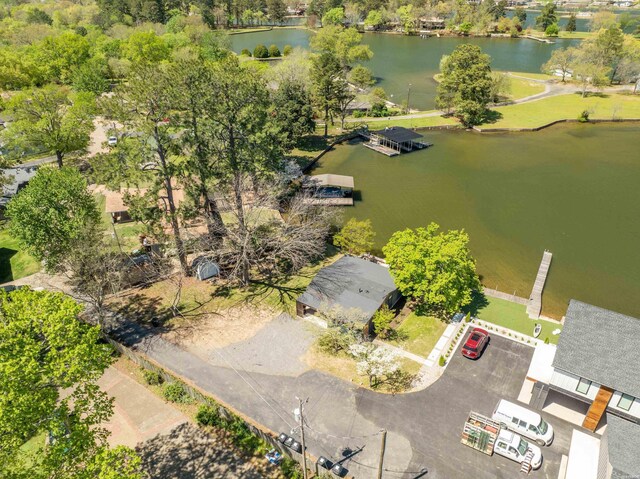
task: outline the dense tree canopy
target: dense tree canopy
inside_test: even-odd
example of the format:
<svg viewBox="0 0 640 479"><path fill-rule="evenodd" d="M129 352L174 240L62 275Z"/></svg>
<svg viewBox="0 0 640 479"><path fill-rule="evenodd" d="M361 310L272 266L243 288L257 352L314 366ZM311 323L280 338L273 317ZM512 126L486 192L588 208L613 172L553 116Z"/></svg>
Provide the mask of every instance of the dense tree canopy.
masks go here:
<svg viewBox="0 0 640 479"><path fill-rule="evenodd" d="M419 308L428 309L440 314L446 315L457 312L464 306L471 302L473 291L480 288L475 262L471 256L468 245L469 237L464 231L456 231L438 232L439 226L432 222L427 228L408 229L394 233L383 250L393 278L400 291L407 297L415 300Z"/></svg>
<svg viewBox="0 0 640 479"><path fill-rule="evenodd" d="M94 384L111 362L111 349L98 341L100 333L98 328L83 324L78 318L82 308L70 298L58 293L37 292L24 288L10 293L0 292L0 414L0 476L12 479L24 477L43 479L55 477L66 479L110 478L135 479L141 478L140 463L134 452L127 448L108 449L106 441L108 433L101 425L112 415L112 400ZM53 438L46 447L42 444L34 453L29 454L19 451L20 446L31 437L45 431Z"/></svg>

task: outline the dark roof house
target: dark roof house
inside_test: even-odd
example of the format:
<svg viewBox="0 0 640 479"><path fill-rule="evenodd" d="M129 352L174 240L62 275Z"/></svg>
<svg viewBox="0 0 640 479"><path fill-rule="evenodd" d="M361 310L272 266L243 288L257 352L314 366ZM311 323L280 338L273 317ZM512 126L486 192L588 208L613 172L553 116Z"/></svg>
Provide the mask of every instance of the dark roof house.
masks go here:
<svg viewBox="0 0 640 479"><path fill-rule="evenodd" d="M617 479L627 479L640 477L640 425L634 423L610 414L607 414L607 427L602 437L598 471L598 477Z"/></svg>
<svg viewBox="0 0 640 479"><path fill-rule="evenodd" d="M564 328L560 336L554 360L553 367L628 394L640 399L640 356L638 352L637 338L640 338L640 320L635 318L594 306L575 300L571 300L566 314Z"/></svg>
<svg viewBox="0 0 640 479"><path fill-rule="evenodd" d="M332 307L339 306L345 309L357 309L362 311L365 322L369 321L376 311L386 304L392 308L401 297L387 267L359 258L351 256L344 256L332 264L321 269L312 281L307 289L297 300L297 314L301 316L314 313L324 307Z"/></svg>

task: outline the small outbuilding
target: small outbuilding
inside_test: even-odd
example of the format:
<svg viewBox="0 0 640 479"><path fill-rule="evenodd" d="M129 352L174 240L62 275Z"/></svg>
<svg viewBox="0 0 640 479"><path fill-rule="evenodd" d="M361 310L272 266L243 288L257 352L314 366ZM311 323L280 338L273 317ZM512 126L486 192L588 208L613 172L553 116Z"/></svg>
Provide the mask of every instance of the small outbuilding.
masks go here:
<svg viewBox="0 0 640 479"><path fill-rule="evenodd" d="M372 333L371 319L382 306L394 307L401 297L387 267L367 260L351 256L344 256L332 264L323 268L319 271L306 290L296 301L296 314L301 317L314 314L325 307L331 308L338 306L346 310L357 309L362 313L363 323L363 329L366 335Z"/></svg>
<svg viewBox="0 0 640 479"><path fill-rule="evenodd" d="M344 206L353 205L354 178L350 176L331 174L322 174L309 177L308 188L311 192L310 203L317 204Z"/></svg>

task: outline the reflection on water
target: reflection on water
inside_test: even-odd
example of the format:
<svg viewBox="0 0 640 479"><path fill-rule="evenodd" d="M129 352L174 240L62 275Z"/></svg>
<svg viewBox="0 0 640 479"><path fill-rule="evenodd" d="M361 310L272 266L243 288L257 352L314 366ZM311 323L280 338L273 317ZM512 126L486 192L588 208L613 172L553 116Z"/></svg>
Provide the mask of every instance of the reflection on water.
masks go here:
<svg viewBox="0 0 640 479"><path fill-rule="evenodd" d="M640 235L640 160L637 141L640 125L560 125L535 133L509 134L479 134L457 131L429 131L424 134L435 145L429 149L390 158L367 149L361 145L342 145L323 157L314 173L333 173L354 176L356 189L363 199L353 207L345 209L345 217L370 218L377 233L377 248L381 247L394 231L407 227L424 226L433 221L448 229L464 228L470 234L472 251L478 262L478 269L486 286L528 297L544 249L553 251L553 262L543 298L543 313L559 317L564 314L568 300L574 298L640 317L640 255L637 248Z"/></svg>

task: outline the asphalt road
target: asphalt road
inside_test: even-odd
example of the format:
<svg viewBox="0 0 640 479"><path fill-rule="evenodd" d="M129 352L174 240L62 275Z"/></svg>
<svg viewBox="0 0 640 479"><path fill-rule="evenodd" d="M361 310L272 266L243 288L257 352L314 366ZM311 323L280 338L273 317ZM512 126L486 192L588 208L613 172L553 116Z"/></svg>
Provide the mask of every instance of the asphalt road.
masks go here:
<svg viewBox="0 0 640 479"><path fill-rule="evenodd" d="M247 371L230 359L229 367L215 366L163 340L138 325L129 324L118 332L122 341L145 352L151 358L274 431L290 433L296 425L292 412L297 403L296 396L310 399L305 408L308 427L306 435L308 451L317 457L323 455L334 461L341 460L350 473L359 479L376 477L380 445L380 429L388 430L383 478L413 478L420 477L446 479L469 477L477 479L510 478L519 477L519 464L499 456L487 456L459 443L462 427L470 410L490 415L500 397L516 401L534 349L503 338L494 337L479 361L469 361L456 352L442 377L424 391L396 396L371 392L319 371L309 371L297 377L275 376ZM557 432L552 446L543 448L543 466L529 477L557 479L561 454L567 454L572 425L551 416L549 421ZM353 455L345 460L343 453L344 448L353 451Z"/></svg>

